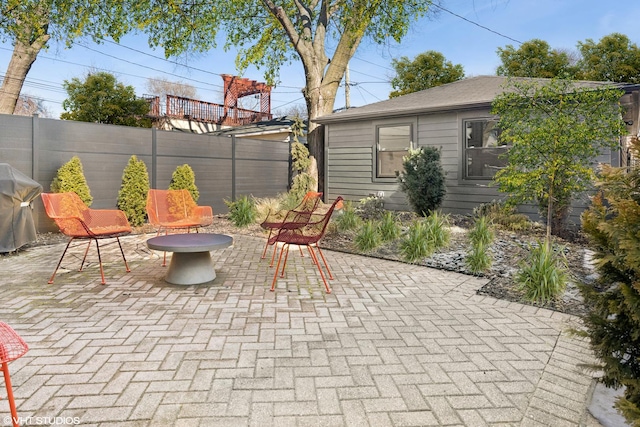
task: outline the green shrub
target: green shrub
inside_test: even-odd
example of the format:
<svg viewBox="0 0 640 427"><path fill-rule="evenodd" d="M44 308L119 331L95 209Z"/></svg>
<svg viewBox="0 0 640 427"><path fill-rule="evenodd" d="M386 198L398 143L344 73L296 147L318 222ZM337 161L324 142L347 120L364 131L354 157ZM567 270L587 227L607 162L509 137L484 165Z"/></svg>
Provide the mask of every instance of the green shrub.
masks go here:
<svg viewBox="0 0 640 427"><path fill-rule="evenodd" d="M51 191L54 193L75 192L87 206L91 206L93 200L83 170L82 164L78 156L73 156L69 161L59 168L51 184Z"/></svg>
<svg viewBox="0 0 640 427"><path fill-rule="evenodd" d="M615 405L630 426L640 426L640 191L640 162L629 168L603 168L597 183L601 192L593 198L591 207L582 214L582 227L589 237L599 275L594 284L583 284L580 288L589 312L584 318L584 324L594 352L600 362L594 368L603 373L599 381L608 387L623 388L624 392L617 400ZM634 138L630 146L635 158L640 158L640 140Z"/></svg>
<svg viewBox="0 0 640 427"><path fill-rule="evenodd" d="M122 181L118 196L117 207L125 213L130 224L134 226L141 226L146 221L146 202L147 196L150 186L148 172L144 162L133 155L130 159L123 172Z"/></svg>
<svg viewBox="0 0 640 427"><path fill-rule="evenodd" d="M429 256L434 252L434 248L427 235L427 225L422 221L414 221L410 226L406 235L402 240L400 244L400 249L403 259L409 262L414 262L418 260Z"/></svg>
<svg viewBox="0 0 640 427"><path fill-rule="evenodd" d="M378 225L378 231L383 242L388 242L392 241L396 239L400 236L401 232L401 228L392 212L388 211L383 214L383 215Z"/></svg>
<svg viewBox="0 0 640 427"><path fill-rule="evenodd" d="M425 216L438 208L441 204L444 198L446 192L445 181L445 174L441 164L439 150L433 147L422 147L418 149L410 151L408 156L405 157L403 163L404 169L398 176L400 188L406 195L410 205L418 215Z"/></svg>
<svg viewBox="0 0 640 427"><path fill-rule="evenodd" d="M368 219L377 220L381 218L385 211L383 199L375 196L370 196L360 200L357 208L357 212L359 216L363 219Z"/></svg>
<svg viewBox="0 0 640 427"><path fill-rule="evenodd" d="M178 189L184 189L188 190L196 204L199 198L199 192L197 187L195 183L195 174L192 168L188 164L184 164L175 168L173 173L169 188L173 190Z"/></svg>
<svg viewBox="0 0 640 427"><path fill-rule="evenodd" d="M489 221L485 216L478 217L469 233L469 239L472 247L465 257L465 262L468 268L475 274L485 271L491 267L492 259L488 250L489 245L493 242L494 234Z"/></svg>
<svg viewBox="0 0 640 427"><path fill-rule="evenodd" d="M425 224L425 234L430 243L431 247L435 250L447 246L450 240L449 219L448 215L442 215L437 211L433 211L428 217L423 220Z"/></svg>
<svg viewBox="0 0 640 427"><path fill-rule="evenodd" d="M465 257L465 263L466 265L472 273L477 274L483 272L487 270L491 267L492 262L492 258L488 252L487 246L482 244L478 244L472 246L470 250Z"/></svg>
<svg viewBox="0 0 640 427"><path fill-rule="evenodd" d="M314 191L315 185L315 179L307 173L299 173L293 178L293 182L291 188L283 201L283 209L292 209L298 205L309 191Z"/></svg>
<svg viewBox="0 0 640 427"><path fill-rule="evenodd" d="M560 248L556 253L551 245L544 242L538 242L538 245L530 245L530 253L528 257L520 266L520 268L516 275L515 279L519 289L525 291L525 298L531 301L543 303L555 299L565 291L567 280L566 262Z"/></svg>
<svg viewBox="0 0 640 427"><path fill-rule="evenodd" d="M353 205L352 201L344 201L343 208L335 218L335 222L338 230L342 232L347 231L353 230L359 227L361 220L357 214Z"/></svg>
<svg viewBox="0 0 640 427"><path fill-rule="evenodd" d="M378 232L377 226L373 221L367 220L361 227L355 237L354 242L355 247L360 251L365 252L369 252L378 247L381 242L381 238Z"/></svg>
<svg viewBox="0 0 640 427"><path fill-rule="evenodd" d="M233 202L227 201L225 199L225 203L229 208L229 219L236 227L243 228L255 222L256 212L255 202L251 197L244 195Z"/></svg>
<svg viewBox="0 0 640 427"><path fill-rule="evenodd" d="M487 217L481 216L475 220L473 228L469 232L469 239L472 245L488 245L492 243L495 236L493 231L491 227L491 224Z"/></svg>
<svg viewBox="0 0 640 427"><path fill-rule="evenodd" d="M532 221L527 217L529 216L517 212L515 206L499 201L494 201L486 203L474 208L474 216L477 217L485 216L492 223L511 231L524 231L532 229L533 225Z"/></svg>

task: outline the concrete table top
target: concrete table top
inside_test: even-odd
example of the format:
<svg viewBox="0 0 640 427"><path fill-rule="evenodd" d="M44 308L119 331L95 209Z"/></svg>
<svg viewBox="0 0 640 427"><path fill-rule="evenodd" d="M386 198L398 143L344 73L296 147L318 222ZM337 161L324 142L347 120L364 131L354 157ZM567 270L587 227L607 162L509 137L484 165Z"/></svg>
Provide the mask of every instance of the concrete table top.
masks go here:
<svg viewBox="0 0 640 427"><path fill-rule="evenodd" d="M233 244L233 238L227 235L204 233L188 233L184 234L174 234L157 236L147 240L147 246L153 250L173 252L167 273L164 280L172 284L187 285L199 284L214 280L216 276L210 251L226 248Z"/></svg>

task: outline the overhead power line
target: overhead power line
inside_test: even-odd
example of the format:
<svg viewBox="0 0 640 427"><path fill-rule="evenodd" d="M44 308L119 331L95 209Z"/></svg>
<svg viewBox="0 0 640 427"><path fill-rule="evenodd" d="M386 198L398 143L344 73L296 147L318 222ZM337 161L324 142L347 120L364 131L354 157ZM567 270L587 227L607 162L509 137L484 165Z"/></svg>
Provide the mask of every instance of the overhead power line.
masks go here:
<svg viewBox="0 0 640 427"><path fill-rule="evenodd" d="M508 36L490 28L480 24L467 18L449 10L437 4L433 3L431 5L441 10L478 27L490 32L519 44L523 44L523 42Z"/></svg>

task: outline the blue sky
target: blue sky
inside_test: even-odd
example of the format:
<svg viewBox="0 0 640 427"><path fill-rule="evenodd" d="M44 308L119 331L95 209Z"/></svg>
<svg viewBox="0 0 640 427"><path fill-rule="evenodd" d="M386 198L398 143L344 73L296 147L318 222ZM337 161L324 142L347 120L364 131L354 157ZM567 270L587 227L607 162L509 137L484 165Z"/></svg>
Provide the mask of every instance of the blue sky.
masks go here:
<svg viewBox="0 0 640 427"><path fill-rule="evenodd" d="M440 51L450 62L463 65L466 76L494 74L499 61L496 51L500 47L537 38L547 41L554 48L575 50L578 42L590 38L597 41L603 36L616 32L624 33L635 43L640 45L640 26L637 22L640 12L640 2L636 0L611 0L606 2L593 0L442 0L441 5L448 11L440 10L436 17L417 21L401 44L390 43L382 47L364 41L350 65L351 94L350 102L353 107L387 99L392 89L389 82L394 74L391 64L393 58L404 56L411 58L428 50ZM144 95L147 78L161 76L171 80L180 80L195 86L200 100L222 103L222 81L219 74L235 74L234 52L223 52L222 48L203 54L195 54L171 60L163 60L163 51L149 49L144 35L127 35L118 45L110 42L98 45L88 41L79 41L70 50L55 44L39 55L28 76L23 92L44 99L47 107L56 119L63 110L61 104L66 97L62 83L75 77L83 78L91 68L113 72L122 83L134 86L138 95ZM300 92L304 84L302 65L295 63L281 69L281 83L272 91L272 111L283 111L294 105L305 105ZM11 55L11 43L0 44L0 76L4 75ZM250 68L243 76L263 82L261 71ZM346 103L342 88L334 107L342 107Z"/></svg>

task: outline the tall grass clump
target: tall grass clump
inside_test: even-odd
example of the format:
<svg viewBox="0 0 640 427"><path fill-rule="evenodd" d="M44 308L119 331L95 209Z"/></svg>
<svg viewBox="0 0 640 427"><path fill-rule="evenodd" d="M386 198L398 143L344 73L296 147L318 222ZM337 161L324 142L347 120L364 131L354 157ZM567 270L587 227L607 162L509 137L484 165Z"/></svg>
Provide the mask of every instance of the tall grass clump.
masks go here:
<svg viewBox="0 0 640 427"><path fill-rule="evenodd" d="M357 214L352 202L350 201L344 201L342 211L335 219L337 230L341 232L354 230L358 228L361 223L361 219Z"/></svg>
<svg viewBox="0 0 640 427"><path fill-rule="evenodd" d="M434 250L447 246L450 240L449 219L448 215L444 215L436 211L432 211L432 213L423 220L426 227L426 236Z"/></svg>
<svg viewBox="0 0 640 427"><path fill-rule="evenodd" d="M389 242L395 240L400 236L401 232L401 228L395 217L393 213L387 210L383 215L378 225L378 231L381 238L382 242Z"/></svg>
<svg viewBox="0 0 640 427"><path fill-rule="evenodd" d="M434 252L434 248L427 236L427 226L425 222L421 221L414 221L410 226L406 234L400 244L400 250L403 259L409 262L414 262L418 260L429 256Z"/></svg>
<svg viewBox="0 0 640 427"><path fill-rule="evenodd" d="M553 300L563 293L566 287L568 275L566 265L566 261L561 253L561 248L558 248L558 252L554 251L552 245L545 242L538 242L538 245L530 245L530 253L526 260L520 265L520 269L517 273L515 278L519 290L525 291L525 298L534 302L544 303L548 301Z"/></svg>
<svg viewBox="0 0 640 427"><path fill-rule="evenodd" d="M378 231L377 225L371 220L367 220L360 228L356 235L354 240L354 244L357 249L362 252L369 252L380 246L381 242L381 237Z"/></svg>
<svg viewBox="0 0 640 427"><path fill-rule="evenodd" d="M494 239L494 233L491 227L490 221L484 216L477 218L472 229L469 231L469 239L472 247L465 257L465 262L468 268L475 274L488 270L492 263L492 258L488 251L488 249Z"/></svg>
<svg viewBox="0 0 640 427"><path fill-rule="evenodd" d="M224 201L229 209L229 219L236 227L243 228L255 222L256 212L255 203L253 199L246 195L242 195L235 202Z"/></svg>

